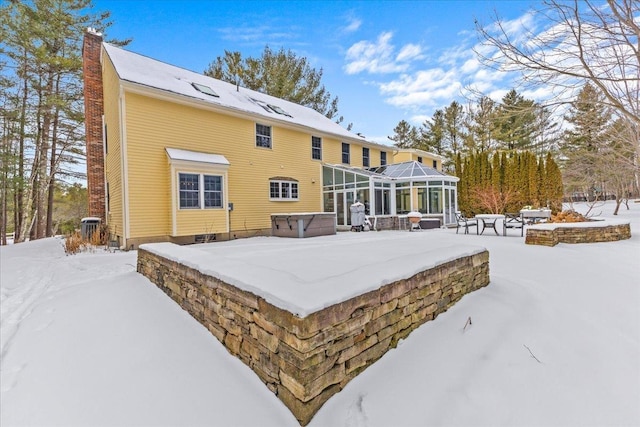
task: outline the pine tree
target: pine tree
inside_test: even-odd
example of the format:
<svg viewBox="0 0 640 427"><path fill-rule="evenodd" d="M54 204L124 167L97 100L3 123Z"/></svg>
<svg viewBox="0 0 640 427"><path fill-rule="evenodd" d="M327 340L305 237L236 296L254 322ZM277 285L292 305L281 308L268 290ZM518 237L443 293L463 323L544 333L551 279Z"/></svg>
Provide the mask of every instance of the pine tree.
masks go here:
<svg viewBox="0 0 640 427"><path fill-rule="evenodd" d="M495 113L496 137L502 149L509 150L523 150L531 147L535 138L536 106L534 101L526 99L521 95L512 89L502 98L502 102Z"/></svg>
<svg viewBox="0 0 640 427"><path fill-rule="evenodd" d="M490 98L483 95L478 101L475 107L472 107L469 114L467 127L468 131L467 145L467 149L482 152L487 151L491 152L495 146L496 120L496 103Z"/></svg>
<svg viewBox="0 0 640 427"><path fill-rule="evenodd" d="M406 121L402 119L394 129L394 135L388 137L389 140L394 141L394 145L399 148L415 148L418 138L418 133L417 129Z"/></svg>
<svg viewBox="0 0 640 427"><path fill-rule="evenodd" d="M547 205L545 194L543 189L545 178L545 172L544 157L540 156L537 161L536 176L536 185L534 201L535 199L535 205L539 207L543 207Z"/></svg>
<svg viewBox="0 0 640 427"><path fill-rule="evenodd" d="M602 161L601 150L607 143L607 133L612 121L612 115L610 109L606 106L602 93L592 85L586 84L579 93L576 99L571 105L571 109L565 119L574 127L565 132L561 148L561 152L565 160L563 167L565 179L570 191L586 194L590 197L598 197L602 189L603 174L606 170L601 165Z"/></svg>
<svg viewBox="0 0 640 427"><path fill-rule="evenodd" d="M504 170L501 161L501 157L499 153L495 153L492 157L492 166L491 185L496 191L501 192L503 191L504 174Z"/></svg>
<svg viewBox="0 0 640 427"><path fill-rule="evenodd" d="M425 120L419 130L419 140L416 148L426 151L435 153L441 156L445 156L444 135L445 122L443 110L437 109L431 119Z"/></svg>
<svg viewBox="0 0 640 427"><path fill-rule="evenodd" d="M203 73L212 77L283 99L311 108L331 119L335 119L339 123L343 121L343 117L338 117L338 97L331 97L330 93L321 82L323 74L322 68L317 70L310 65L307 57L299 57L291 50L282 48L278 51L274 51L266 45L260 57L251 57L243 58L240 52L225 51L224 57L217 57Z"/></svg>
<svg viewBox="0 0 640 427"><path fill-rule="evenodd" d="M562 211L562 202L564 193L562 175L560 170L550 153L547 153L545 160L545 165L544 192L545 202L552 210L555 213Z"/></svg>
<svg viewBox="0 0 640 427"><path fill-rule="evenodd" d="M12 146L17 163L13 177L14 221L17 242L23 241L29 230L32 238L37 238L52 235L54 194L56 181L77 173L69 168L83 156L83 117L81 83L81 39L87 26L102 27L108 26L108 13L95 15L86 11L92 8L90 0L34 0L29 2L10 2L0 8L0 24L4 42L2 54L8 65L4 70L12 70L13 74L8 75L12 83L7 89L8 96L12 101L13 114L5 116L12 122L10 126L2 127L12 132L2 135L4 141Z"/></svg>
<svg viewBox="0 0 640 427"><path fill-rule="evenodd" d="M465 115L463 107L457 101L453 101L444 111L444 129L445 152L453 159L458 153L462 151L465 135L464 131Z"/></svg>

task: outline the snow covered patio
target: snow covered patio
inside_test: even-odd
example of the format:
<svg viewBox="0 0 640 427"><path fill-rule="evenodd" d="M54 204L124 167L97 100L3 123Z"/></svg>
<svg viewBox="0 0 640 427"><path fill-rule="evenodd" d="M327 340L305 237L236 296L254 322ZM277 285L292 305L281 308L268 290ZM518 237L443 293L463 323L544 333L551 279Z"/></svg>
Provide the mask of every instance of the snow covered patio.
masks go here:
<svg viewBox="0 0 640 427"><path fill-rule="evenodd" d="M202 245L180 246L169 243L142 245L138 253L138 270L158 286L210 331L229 351L249 366L292 412L302 425L306 425L327 400L419 326L447 310L468 293L489 284L489 255L485 248L460 244L445 246L435 245L423 236L405 232L365 233L347 233L310 239L294 239L265 237Z"/></svg>
<svg viewBox="0 0 640 427"><path fill-rule="evenodd" d="M412 234L430 246L473 245L486 247L491 253L491 284L467 296L432 321L422 325L325 403L310 423L309 427L468 426L640 426L640 294L638 262L640 255L640 203L630 203L630 211L623 206L618 217L612 217L613 204L607 203L601 216L630 220L633 236L625 241L576 245L561 243L554 247L525 245L521 236L456 235L454 230L431 230ZM202 426L293 427L300 423L252 370L231 354L199 323L135 270L137 252L93 253L65 256L61 239L46 239L0 248L1 333L0 416L1 426Z"/></svg>

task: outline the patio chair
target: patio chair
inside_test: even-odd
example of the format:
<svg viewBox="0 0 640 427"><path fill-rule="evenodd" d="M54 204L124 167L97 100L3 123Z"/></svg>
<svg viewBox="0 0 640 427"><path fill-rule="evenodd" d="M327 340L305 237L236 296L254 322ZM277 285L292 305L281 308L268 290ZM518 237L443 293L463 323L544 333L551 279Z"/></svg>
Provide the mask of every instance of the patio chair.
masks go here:
<svg viewBox="0 0 640 427"><path fill-rule="evenodd" d="M507 229L511 228L515 228L516 230L518 227L521 231L521 237L523 236L524 224L525 226L524 218L520 214L512 213L505 213L505 217L503 225L503 236L507 236Z"/></svg>
<svg viewBox="0 0 640 427"><path fill-rule="evenodd" d="M464 227L465 234L469 234L469 227L476 227L476 234L479 234L478 225L478 220L475 218L467 218L460 212L455 212L457 225L456 230L456 234L458 234L459 228Z"/></svg>

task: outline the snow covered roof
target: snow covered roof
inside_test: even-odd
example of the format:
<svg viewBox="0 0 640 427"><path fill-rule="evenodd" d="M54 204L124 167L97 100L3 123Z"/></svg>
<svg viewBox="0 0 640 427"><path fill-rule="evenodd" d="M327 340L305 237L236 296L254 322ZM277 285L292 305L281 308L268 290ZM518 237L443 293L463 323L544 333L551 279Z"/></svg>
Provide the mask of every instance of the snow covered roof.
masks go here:
<svg viewBox="0 0 640 427"><path fill-rule="evenodd" d="M406 178L441 178L446 177L455 179L457 182L458 178L450 176L430 167L428 167L416 161L408 161L405 162L377 167L368 169L372 172L383 175L389 178L401 179Z"/></svg>
<svg viewBox="0 0 640 427"><path fill-rule="evenodd" d="M177 160L197 162L206 163L226 165L230 164L228 160L222 155L205 153L186 150L171 148L165 148L167 154L171 160Z"/></svg>
<svg viewBox="0 0 640 427"><path fill-rule="evenodd" d="M448 175L433 168L424 165L416 161L405 162L376 167L362 169L344 165L334 165L326 164L326 166L372 177L377 177L395 180L441 179L445 178L450 181L459 181L459 178Z"/></svg>
<svg viewBox="0 0 640 427"><path fill-rule="evenodd" d="M428 151L412 148L406 148L404 149L396 149L396 151L400 153L403 152L407 152L412 153L423 156L428 156L435 159L443 160L446 159L442 156Z"/></svg>
<svg viewBox="0 0 640 427"><path fill-rule="evenodd" d="M391 147L369 141L349 131L315 110L291 102L242 87L237 89L235 85L153 59L103 42L104 50L113 64L118 75L121 80L190 98L195 101L204 102L220 108L266 118L271 121L277 121L307 128L318 133L330 135L340 139L356 140L371 145L390 149Z"/></svg>

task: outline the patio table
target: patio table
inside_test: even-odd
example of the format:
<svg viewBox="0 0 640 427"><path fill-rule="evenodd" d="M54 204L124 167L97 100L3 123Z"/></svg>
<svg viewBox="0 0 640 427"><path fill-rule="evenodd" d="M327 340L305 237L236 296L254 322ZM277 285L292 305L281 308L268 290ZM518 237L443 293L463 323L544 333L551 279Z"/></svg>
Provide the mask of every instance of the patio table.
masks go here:
<svg viewBox="0 0 640 427"><path fill-rule="evenodd" d="M504 221L505 215L501 214L478 214L474 217L482 221L482 229L480 234L482 234L487 226L493 229L496 235L500 235L499 234L496 228L496 223L499 219Z"/></svg>
<svg viewBox="0 0 640 427"><path fill-rule="evenodd" d="M551 209L521 209L520 213L523 220L528 223L537 223L543 220L547 220L551 218Z"/></svg>

